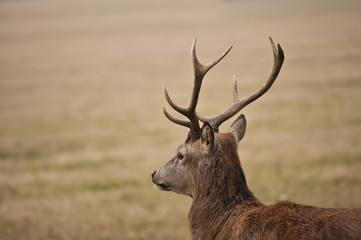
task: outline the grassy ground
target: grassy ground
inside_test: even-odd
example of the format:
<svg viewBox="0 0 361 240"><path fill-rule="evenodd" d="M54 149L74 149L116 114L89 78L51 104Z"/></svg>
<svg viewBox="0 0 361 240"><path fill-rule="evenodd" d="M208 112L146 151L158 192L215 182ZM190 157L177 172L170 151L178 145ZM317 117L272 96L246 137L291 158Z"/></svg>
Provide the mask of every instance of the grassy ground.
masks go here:
<svg viewBox="0 0 361 240"><path fill-rule="evenodd" d="M243 111L248 119L247 134L240 146L239 153L250 188L263 202L270 203L283 199L327 207L361 207L361 200L361 44L361 2L356 0L336 1L177 1L38 1L4 1L0 2L0 238L5 240L60 239L190 239L187 214L192 200L173 193L161 192L154 188L150 180L150 173L165 163L175 152L176 147L186 138L187 130L169 123L162 114L163 98L161 86L164 82L176 102L187 105L192 85L192 70L190 62L190 47L194 37L198 37L198 50L201 61L206 62L219 54L231 44L235 45L229 56L206 76L198 110L205 115L216 115L231 104L232 75L237 74L240 96L247 96L258 88L269 75L272 64L272 55L268 39L269 34L284 47L287 59L279 77L269 93Z"/></svg>

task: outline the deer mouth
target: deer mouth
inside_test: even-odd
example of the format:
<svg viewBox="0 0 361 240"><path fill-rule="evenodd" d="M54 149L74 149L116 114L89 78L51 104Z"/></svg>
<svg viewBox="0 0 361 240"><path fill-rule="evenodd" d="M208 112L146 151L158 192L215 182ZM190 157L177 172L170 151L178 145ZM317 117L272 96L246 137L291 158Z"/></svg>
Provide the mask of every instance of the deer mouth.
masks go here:
<svg viewBox="0 0 361 240"><path fill-rule="evenodd" d="M156 181L153 179L152 180L153 182L157 188L163 191L170 191L168 186L166 184L162 183L160 183Z"/></svg>
<svg viewBox="0 0 361 240"><path fill-rule="evenodd" d="M156 187L161 190L164 191L170 191L167 185L159 183L155 183Z"/></svg>

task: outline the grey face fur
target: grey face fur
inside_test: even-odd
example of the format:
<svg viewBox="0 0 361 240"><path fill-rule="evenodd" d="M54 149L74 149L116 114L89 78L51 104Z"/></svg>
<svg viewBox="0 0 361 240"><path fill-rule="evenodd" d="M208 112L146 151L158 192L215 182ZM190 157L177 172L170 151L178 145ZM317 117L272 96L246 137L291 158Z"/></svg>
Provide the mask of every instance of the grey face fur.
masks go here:
<svg viewBox="0 0 361 240"><path fill-rule="evenodd" d="M197 179L201 176L202 168L206 167L206 163L210 157L210 154L214 145L214 133L210 125L206 122L201 131L201 137L198 141L185 143L179 146L175 156L166 164L157 171L152 174L152 181L160 190L169 191L173 191L177 193L193 197L194 187L197 183Z"/></svg>
<svg viewBox="0 0 361 240"><path fill-rule="evenodd" d="M183 144L178 147L176 155L166 164L153 174L152 182L161 190L168 191L173 191L177 193L187 195L192 197L192 192L191 190L194 183L192 182L191 171L194 159L192 158L193 154L191 152L189 144Z"/></svg>
<svg viewBox="0 0 361 240"><path fill-rule="evenodd" d="M220 134L214 133L212 127L207 123L205 123L202 128L201 132L201 136L199 140L192 143L188 142L183 144L178 147L176 154L171 160L158 170L152 173L152 181L160 190L167 191L171 191L188 196L193 197L197 187L200 183L200 181L203 177L203 174L210 163L212 157L217 151L218 155L221 151L218 136ZM242 139L245 133L246 125L245 117L242 114L232 125L229 132L232 133L237 143Z"/></svg>

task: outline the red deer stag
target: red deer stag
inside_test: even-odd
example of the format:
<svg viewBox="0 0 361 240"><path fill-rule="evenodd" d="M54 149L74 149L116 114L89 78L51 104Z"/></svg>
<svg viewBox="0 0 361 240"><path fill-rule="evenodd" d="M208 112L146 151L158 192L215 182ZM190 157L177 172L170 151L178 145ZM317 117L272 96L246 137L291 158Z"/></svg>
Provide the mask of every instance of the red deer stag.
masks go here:
<svg viewBox="0 0 361 240"><path fill-rule="evenodd" d="M265 205L256 198L249 189L242 169L237 151L239 141L243 138L246 128L246 119L242 114L233 122L228 133L218 133L219 126L246 106L260 97L271 87L278 75L284 60L284 53L279 44L276 46L270 38L274 56L274 65L271 75L262 87L252 95L242 100L238 98L236 82L234 83L233 98L233 105L223 113L213 118L204 118L195 111L203 78L207 72L227 55L231 47L218 58L208 65L203 65L198 61L195 50L196 40L192 47L192 53L194 72L194 86L189 107L180 107L173 102L164 87L165 98L173 109L187 117L189 121L177 119L172 116L164 109L165 116L172 122L190 128L188 136L184 144L180 145L175 156L159 170L152 173L152 181L160 190L171 191L190 196L193 201L188 217L190 222L193 239L201 240L216 239L346 239L361 239L361 209L340 209L322 208L298 204L286 201L282 201L272 205ZM199 121L204 122L201 129Z"/></svg>

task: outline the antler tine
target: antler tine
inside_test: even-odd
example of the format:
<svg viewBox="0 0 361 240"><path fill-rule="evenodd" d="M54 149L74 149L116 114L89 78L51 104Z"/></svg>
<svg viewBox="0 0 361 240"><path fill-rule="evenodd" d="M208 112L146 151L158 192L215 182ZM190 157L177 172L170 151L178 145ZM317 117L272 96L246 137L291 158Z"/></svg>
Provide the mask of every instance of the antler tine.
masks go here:
<svg viewBox="0 0 361 240"><path fill-rule="evenodd" d="M196 53L196 39L194 39L192 46L192 56L194 72L194 83L191 100L189 106L185 108L179 106L174 103L170 97L165 87L163 85L163 89L165 96L166 100L173 109L187 117L191 121L186 121L177 119L172 116L164 109L164 113L167 118L171 121L177 124L191 128L191 133L196 135L200 133L200 129L199 122L196 111L196 108L198 101L200 91L202 82L204 77L207 72L227 55L230 50L231 50L232 46L231 46L222 54L216 59L212 62L206 65L201 64L198 59Z"/></svg>
<svg viewBox="0 0 361 240"><path fill-rule="evenodd" d="M175 110L188 118L191 121L186 121L178 119L172 116L163 108L163 111L166 117L171 121L179 125L185 126L189 128L190 128L191 132L195 134L197 134L200 132L200 128L197 116L195 113L195 109L197 104L199 92L200 90L200 84L198 88L197 89L196 82L195 80L195 85L193 89L192 97L190 105L186 108L181 107L175 104L169 96L169 95L166 89L163 84L163 89L165 97L170 106ZM197 99L195 99L194 95L195 97L196 95Z"/></svg>
<svg viewBox="0 0 361 240"><path fill-rule="evenodd" d="M199 78L203 78L206 73L214 66L224 58L229 52L232 48L233 47L232 45L223 53L216 59L212 62L206 65L201 64L198 59L196 53L196 40L198 39L194 39L192 46L192 53L193 65L195 73L195 81ZM200 79L200 83L202 80L203 79Z"/></svg>
<svg viewBox="0 0 361 240"><path fill-rule="evenodd" d="M166 117L171 121L174 123L190 128L192 127L191 122L178 119L175 118L168 113L164 107L163 108L163 112Z"/></svg>
<svg viewBox="0 0 361 240"><path fill-rule="evenodd" d="M239 100L237 85L236 77L234 74L234 81L233 96L233 104L235 104L239 102L240 102L240 98Z"/></svg>
<svg viewBox="0 0 361 240"><path fill-rule="evenodd" d="M271 44L273 52L274 58L274 63L272 71L270 76L260 89L250 96L240 101L239 102L236 83L236 80L234 84L233 101L233 105L227 110L221 114L213 118L205 118L199 115L198 114L198 118L203 122L208 121L211 125L215 131L218 131L219 126L224 122L236 114L246 106L260 97L270 89L277 77L284 61L284 54L283 50L279 44L275 45L271 37L269 37Z"/></svg>

